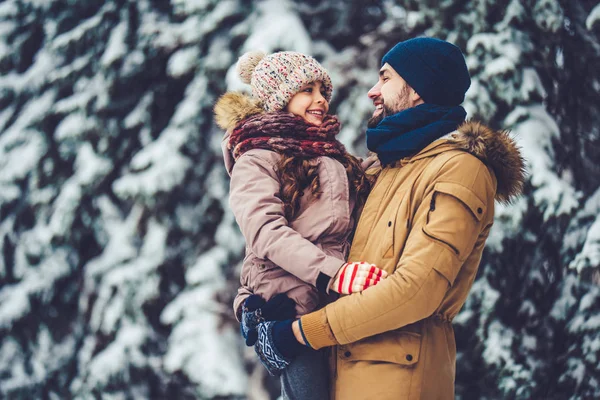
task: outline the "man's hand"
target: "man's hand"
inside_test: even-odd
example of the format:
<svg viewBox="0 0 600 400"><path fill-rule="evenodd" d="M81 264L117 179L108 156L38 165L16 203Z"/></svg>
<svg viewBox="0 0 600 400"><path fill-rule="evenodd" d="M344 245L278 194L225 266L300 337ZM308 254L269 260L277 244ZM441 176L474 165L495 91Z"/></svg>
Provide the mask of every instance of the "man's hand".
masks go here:
<svg viewBox="0 0 600 400"><path fill-rule="evenodd" d="M330 289L341 294L349 294L362 291L376 284L382 279L387 278L387 273L374 265L364 262L356 262L352 263L346 263L341 267L330 285Z"/></svg>
<svg viewBox="0 0 600 400"><path fill-rule="evenodd" d="M258 339L254 347L257 354L262 364L272 376L278 376L291 362L298 355L307 350L307 348L298 342L295 337L292 328L293 319L284 321L268 321L259 324L257 328L258 334Z"/></svg>
<svg viewBox="0 0 600 400"><path fill-rule="evenodd" d="M244 338L247 346L253 346L256 342L258 334L256 329L259 323L266 321L275 320L280 321L294 318L296 314L295 306L295 302L287 297L285 294L278 294L272 298L267 302L261 297L257 295L250 295L244 302L242 308L242 315L240 327L242 335Z"/></svg>

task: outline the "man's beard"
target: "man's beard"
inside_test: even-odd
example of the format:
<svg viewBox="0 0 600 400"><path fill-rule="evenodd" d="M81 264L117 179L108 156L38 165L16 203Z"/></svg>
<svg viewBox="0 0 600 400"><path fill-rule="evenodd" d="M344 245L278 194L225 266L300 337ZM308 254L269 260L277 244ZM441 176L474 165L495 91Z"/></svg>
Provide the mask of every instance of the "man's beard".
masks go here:
<svg viewBox="0 0 600 400"><path fill-rule="evenodd" d="M397 113L402 110L395 111L392 107L386 105L384 103L382 112L377 114L377 115L372 116L368 121L367 126L369 128L373 128L377 127L380 122L386 117Z"/></svg>
<svg viewBox="0 0 600 400"><path fill-rule="evenodd" d="M367 124L368 128L375 128L384 118L395 114L405 110L411 107L410 103L408 102L410 90L408 87L404 87L401 92L397 94L394 100L391 105L389 105L384 103L382 112L370 118Z"/></svg>
<svg viewBox="0 0 600 400"><path fill-rule="evenodd" d="M379 124L383 119L385 117L383 112L381 112L376 115L371 117L368 121L367 126L369 128L374 128L378 126Z"/></svg>

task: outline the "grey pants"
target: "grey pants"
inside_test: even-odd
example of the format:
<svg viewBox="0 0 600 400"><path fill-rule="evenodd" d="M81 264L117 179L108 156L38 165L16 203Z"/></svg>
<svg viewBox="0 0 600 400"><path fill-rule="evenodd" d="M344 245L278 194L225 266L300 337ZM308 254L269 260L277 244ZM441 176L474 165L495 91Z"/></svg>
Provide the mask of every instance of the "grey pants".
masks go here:
<svg viewBox="0 0 600 400"><path fill-rule="evenodd" d="M328 400L330 383L328 361L328 353L326 348L318 351L310 350L294 359L289 366L285 369L280 377L282 394L283 400Z"/></svg>

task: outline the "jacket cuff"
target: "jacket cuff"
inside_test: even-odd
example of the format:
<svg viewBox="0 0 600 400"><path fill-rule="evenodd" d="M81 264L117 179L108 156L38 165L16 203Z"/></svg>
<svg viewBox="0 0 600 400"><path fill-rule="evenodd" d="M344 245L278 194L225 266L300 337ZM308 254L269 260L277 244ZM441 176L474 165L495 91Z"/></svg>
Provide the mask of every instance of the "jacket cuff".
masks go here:
<svg viewBox="0 0 600 400"><path fill-rule="evenodd" d="M333 346L338 344L331 330L327 321L327 315L324 309L302 316L300 321L304 337L310 347L316 350L320 349L324 347Z"/></svg>
<svg viewBox="0 0 600 400"><path fill-rule="evenodd" d="M341 260L334 257L329 257L323 264L320 270L315 283L315 287L321 292L328 294L330 293L330 286L331 282L337 274L339 270L344 264L345 262Z"/></svg>
<svg viewBox="0 0 600 400"><path fill-rule="evenodd" d="M333 278L327 275L322 272L320 272L317 278L316 284L316 288L321 292L324 293L329 294L330 284Z"/></svg>

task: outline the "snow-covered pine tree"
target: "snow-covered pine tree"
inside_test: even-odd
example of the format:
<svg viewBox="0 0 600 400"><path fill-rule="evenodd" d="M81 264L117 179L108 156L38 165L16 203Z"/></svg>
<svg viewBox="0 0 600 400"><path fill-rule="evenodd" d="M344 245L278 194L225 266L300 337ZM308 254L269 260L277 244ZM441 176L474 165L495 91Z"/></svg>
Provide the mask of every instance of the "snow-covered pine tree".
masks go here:
<svg viewBox="0 0 600 400"><path fill-rule="evenodd" d="M235 325L225 323L231 314L218 297L229 292L226 267L238 257L243 246L231 218L223 218L227 187L215 136L211 136L211 107L218 93L214 85L235 58L229 47L236 35L222 37L232 25L243 22L247 6L237 1L134 1L76 2L14 0L1 3L0 89L1 97L0 172L2 258L0 262L0 390L3 398L205 398L242 396L246 386L246 376Z"/></svg>
<svg viewBox="0 0 600 400"><path fill-rule="evenodd" d="M425 33L450 40L465 50L474 81L465 104L470 114L496 127L513 129L528 159L530 176L525 196L512 205L498 207L495 227L471 297L456 323L459 349L457 391L459 398L591 398L600 396L600 293L597 285L600 262L600 222L599 117L600 7L592 0L574 2L551 0L340 1L144 0L70 1L5 0L0 5L0 332L0 395L9 398L268 398L277 391L249 350L242 346L230 308L244 245L227 205L228 180L220 159L220 134L212 122L211 105L224 90L242 89L231 66L244 50L297 50L315 55L331 72L336 89L332 108L343 120L342 140L358 154L365 154L363 128L373 108L365 93L376 80L381 54L398 41Z"/></svg>

